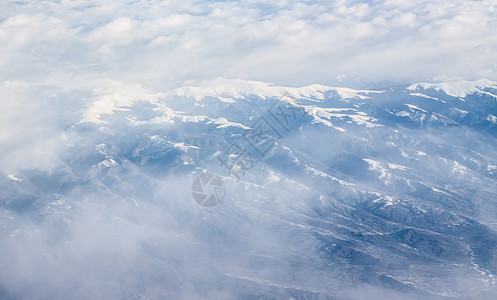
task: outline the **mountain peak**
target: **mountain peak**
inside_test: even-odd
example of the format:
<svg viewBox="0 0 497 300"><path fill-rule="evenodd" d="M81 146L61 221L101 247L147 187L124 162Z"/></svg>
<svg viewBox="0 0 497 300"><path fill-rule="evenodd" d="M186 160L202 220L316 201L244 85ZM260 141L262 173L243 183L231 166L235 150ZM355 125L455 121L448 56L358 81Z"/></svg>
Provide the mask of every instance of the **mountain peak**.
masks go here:
<svg viewBox="0 0 497 300"><path fill-rule="evenodd" d="M355 97L366 98L365 94L372 93L377 93L381 91L359 90L343 87L333 87L320 84L312 84L300 87L281 86L260 81L251 81L239 79L232 79L218 78L213 80L204 80L196 84L184 86L167 93L170 96L174 96L189 97L193 98L197 101L207 97L219 97L240 98L251 95L257 96L262 98L271 97L277 97L288 96L298 98L307 98L324 99L324 93L328 91L334 91L338 93L341 98L353 98Z"/></svg>
<svg viewBox="0 0 497 300"><path fill-rule="evenodd" d="M442 91L448 95L459 98L463 98L470 94L478 92L484 93L488 94L497 98L494 94L491 94L484 89L497 89L497 82L486 79L479 79L474 81L462 80L449 81L437 83L421 83L413 84L408 87L409 90L429 89L433 89L437 91Z"/></svg>

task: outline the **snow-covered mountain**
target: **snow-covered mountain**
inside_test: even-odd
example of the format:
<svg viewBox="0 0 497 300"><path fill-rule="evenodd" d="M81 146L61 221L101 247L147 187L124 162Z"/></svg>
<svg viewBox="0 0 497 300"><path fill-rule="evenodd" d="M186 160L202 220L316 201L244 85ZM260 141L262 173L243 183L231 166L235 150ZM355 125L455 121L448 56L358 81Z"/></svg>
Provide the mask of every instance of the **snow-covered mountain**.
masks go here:
<svg viewBox="0 0 497 300"><path fill-rule="evenodd" d="M368 90L313 85L297 88L252 81L217 79L162 92L114 83L106 89L97 89L74 122L62 132L67 148L60 156L58 166L50 171L27 169L15 174L0 172L0 267L0 296L7 298L69 297L144 299L179 298L251 299L268 298L321 299L379 297L448 298L468 296L491 299L497 295L497 83L488 80L409 84ZM217 173L226 182L226 196L221 204L208 208L197 205L191 194L192 181L203 172Z"/></svg>

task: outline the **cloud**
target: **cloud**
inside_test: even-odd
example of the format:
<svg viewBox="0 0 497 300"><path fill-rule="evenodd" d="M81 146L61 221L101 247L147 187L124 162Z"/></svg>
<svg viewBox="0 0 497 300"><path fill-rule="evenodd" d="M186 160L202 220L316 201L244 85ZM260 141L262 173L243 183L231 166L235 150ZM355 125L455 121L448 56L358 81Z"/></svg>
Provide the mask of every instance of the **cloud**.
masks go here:
<svg viewBox="0 0 497 300"><path fill-rule="evenodd" d="M303 86L313 83L360 86L386 81L430 82L434 79L474 79L482 77L497 80L497 1L426 1L416 2L395 0L381 1L195 1L170 1L141 2L109 1L104 5L97 1L23 2L6 2L0 5L0 82L2 91L1 110L9 113L1 116L3 150L12 155L34 157L17 165L4 161L11 168L45 164L45 168L56 161L55 157L63 128L76 120L99 119L99 111L112 111L117 106L158 97L186 82L206 82L219 77L259 80L285 86ZM24 155L26 150L37 149L38 155Z"/></svg>
<svg viewBox="0 0 497 300"><path fill-rule="evenodd" d="M182 295L186 298L228 298L243 290L258 291L261 285L249 286L255 281L274 291L288 288L284 282L296 282L290 288L300 291L304 287L319 291L342 291L342 270L319 269L328 262L320 258L307 266L300 260L319 247L318 243L293 229L297 224L284 219L290 208L296 214L289 216L306 224L301 218L302 203L317 196L291 180L277 177L265 190L255 185L232 188L234 199L215 213L196 207L188 193L194 176L163 175L170 168L190 167L184 153L186 148L196 160L207 159L175 138L182 134L207 149L220 149L222 136L207 136L189 124L198 121L222 130L247 128L235 114L219 115L219 106L208 107L199 99L205 96L241 95L245 92L278 97L284 92L318 98L325 90L324 85L366 85L384 81L430 82L434 79L462 78L471 80L484 77L497 81L497 1L421 1L285 0L209 1L192 0L138 1L32 1L0 2L0 170L6 174L1 196L9 210L1 208L0 263L7 271L0 273L0 299L8 291L18 296L67 298L68 292L92 298L108 298L120 294L124 299L136 295ZM319 122L342 113L315 107L309 114ZM333 91L345 98L368 93L342 88ZM169 96L166 100L192 111L187 113L172 110L163 98ZM330 150L314 146L325 140L317 132L316 143L310 143L320 155ZM350 120L367 125L370 119L351 113ZM174 119L183 120L184 132L178 132ZM171 141L156 139L167 132ZM371 292L359 290L358 298ZM128 115L127 106L136 106ZM343 279L352 284L355 277ZM27 214L15 213L32 208ZM288 86L305 86L299 90ZM239 78L251 81L221 79ZM225 293L224 297L210 293Z"/></svg>
<svg viewBox="0 0 497 300"><path fill-rule="evenodd" d="M8 81L0 84L0 93L3 97L0 101L0 143L0 150L2 154L0 158L0 166L9 171L16 171L20 169L37 169L49 170L58 164L58 155L66 148L61 128L69 125L68 120L74 116L68 108L66 103L58 101L65 95L56 96L51 94L52 90L45 90L17 81Z"/></svg>
<svg viewBox="0 0 497 300"><path fill-rule="evenodd" d="M303 85L313 83L332 84L338 82L337 76L349 83L388 81L423 81L448 78L476 79L482 77L497 80L496 1L423 1L414 3L403 1L291 1L191 1L136 2L108 1L105 5L95 2L28 2L3 4L0 31L2 54L3 80L24 76L28 71L33 80L39 80L54 73L71 71L79 77L93 73L104 74L110 78L160 90L181 85L185 80L200 80L220 77L259 80L289 85Z"/></svg>

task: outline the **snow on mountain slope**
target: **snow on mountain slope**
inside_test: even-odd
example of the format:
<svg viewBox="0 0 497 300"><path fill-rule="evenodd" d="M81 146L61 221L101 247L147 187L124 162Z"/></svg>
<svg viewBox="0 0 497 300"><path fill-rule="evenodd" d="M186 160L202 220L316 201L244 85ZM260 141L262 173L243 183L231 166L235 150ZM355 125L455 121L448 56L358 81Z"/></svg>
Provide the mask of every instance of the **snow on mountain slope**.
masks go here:
<svg viewBox="0 0 497 300"><path fill-rule="evenodd" d="M497 98L497 95L486 91L486 89L490 89L497 90L497 82L492 81L485 79L478 79L480 80L472 81L463 80L438 83L425 83L411 84L407 89L415 91L421 89L427 90L428 89L433 89L438 91L442 91L447 95L459 98L463 98L470 94L479 93L486 94L495 98Z"/></svg>
<svg viewBox="0 0 497 300"><path fill-rule="evenodd" d="M345 88L330 87L322 85L311 85L299 88L278 86L261 82L237 80L229 80L220 78L215 80L200 82L198 86L186 86L167 92L153 92L138 86L130 86L119 83L113 82L109 88L96 90L94 93L97 100L92 103L85 112L85 118L80 122L103 123L102 116L110 115L117 111L127 111L138 101L145 101L155 106L154 110L161 112L163 116L154 118L152 122L170 122L176 120L184 122L196 122L209 120L209 122L217 124L221 127L237 126L245 129L249 128L237 122L233 122L224 117L220 118L203 115L192 115L187 112L170 107L172 98L192 98L198 101L210 97L224 103L236 103L236 99L243 99L247 97L257 97L263 99L272 98L287 102L294 106L302 108L314 117L314 121L343 131L342 127L334 127L332 119L340 119L347 118L351 121L360 125L375 126L374 119L369 117L363 112L353 113L358 110L354 108L328 108L310 104L300 104L304 101L321 102L325 99L327 94L334 93L341 99L367 99L369 94L383 93L382 91L360 90ZM205 104L193 104L201 107Z"/></svg>
<svg viewBox="0 0 497 300"><path fill-rule="evenodd" d="M323 100L325 92L334 91L342 98L351 98L358 97L363 99L367 98L367 94L372 93L378 93L378 91L364 90L356 90L348 88L338 87L332 87L316 84L298 88L294 87L284 87L258 81L232 80L221 78L213 80L201 81L197 86L185 86L172 91L166 94L171 95L185 97L191 97L198 100L208 97L242 98L251 95L261 97L282 97L285 95L295 98L306 98Z"/></svg>
<svg viewBox="0 0 497 300"><path fill-rule="evenodd" d="M104 123L106 122L101 120L101 115L111 114L117 110L126 110L126 107L132 106L136 101L147 101L151 103L157 103L158 99L164 96L163 93L156 93L146 89L138 85L127 85L118 81L111 81L109 80L106 85L106 88L100 88L93 91L94 96L96 100L92 102L86 110L82 122Z"/></svg>
<svg viewBox="0 0 497 300"><path fill-rule="evenodd" d="M497 116L497 102L492 95L493 83L485 81L467 83L464 90L436 89L434 85L401 85L373 91L312 85L300 88L283 87L252 81L218 79L170 91L154 91L144 87L111 82L108 89L95 90L92 101L63 133L68 148L58 159L61 164L49 171L34 168L0 173L0 264L6 271L0 273L0 298L33 297L40 294L63 299L68 287L77 295L86 295L87 286L94 298L120 293L126 298L168 297L179 298L258 298L264 295L275 298L298 298L355 297L359 291L372 291L386 297L438 299L478 295L493 298L497 284L497 127L491 116ZM226 183L226 197L219 205L209 208L200 206L192 199L191 188L196 177L204 171L217 173ZM265 151L257 151L258 144L248 142L261 122L280 134ZM239 178L234 177L224 164L238 161ZM54 268L65 279L65 288L59 285L60 279L52 276ZM16 282L34 282L28 288Z"/></svg>
<svg viewBox="0 0 497 300"><path fill-rule="evenodd" d="M387 93L383 90L379 91L332 87L321 85L311 85L299 88L278 86L262 82L218 78L210 81L203 81L195 86L186 86L171 91L161 92L154 92L137 85L128 85L118 82L109 82L109 88L94 90L96 100L91 103L85 111L85 116L81 122L103 123L102 117L109 115L116 111L127 111L138 101L144 101L153 105L156 112L161 112L151 121L156 122L173 122L177 120L184 122L193 122L206 121L218 124L222 126L236 126L247 129L246 125L231 121L229 116L216 116L205 114L192 114L193 111L204 112L210 111L205 106L205 99L213 99L219 103L215 105L219 107L239 106L238 102L254 98L279 100L287 102L293 106L302 108L313 117L314 122L343 131L343 127L335 126L336 120L363 125L369 127L380 126L374 116L368 110L357 110L361 106L366 106L378 99L384 99L390 97L391 93ZM443 114L432 111L428 114L422 106L428 104L424 101L412 101L419 97L439 101L438 98L420 93L413 93L408 91L436 90L442 92L449 96L463 99L467 96L477 93L495 98L494 91L497 87L497 83L483 79L475 81L457 81L433 84L423 83L408 85L402 97L413 103L404 103L415 115L407 111L398 110L395 114L401 117L408 117L424 121L428 116L433 122L451 123L452 114L443 111ZM465 106L456 107L460 104L451 103L445 107L462 112ZM330 106L331 102L326 100L335 97L342 100L337 106ZM488 114L486 119L492 123L492 114ZM195 103L182 103L194 98ZM192 110L195 106L203 109L197 110ZM148 120L139 120L138 124ZM417 102L424 104L416 106ZM448 104L445 100L441 103Z"/></svg>

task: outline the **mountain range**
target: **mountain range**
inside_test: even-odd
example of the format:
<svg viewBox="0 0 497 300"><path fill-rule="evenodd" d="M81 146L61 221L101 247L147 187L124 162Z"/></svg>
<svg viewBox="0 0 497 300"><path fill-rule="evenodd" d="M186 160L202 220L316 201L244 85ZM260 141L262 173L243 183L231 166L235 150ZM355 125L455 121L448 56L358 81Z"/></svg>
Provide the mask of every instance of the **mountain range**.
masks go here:
<svg viewBox="0 0 497 300"><path fill-rule="evenodd" d="M118 85L95 91L92 99L61 133L66 146L52 170L25 169L14 174L4 170L0 174L0 298L75 298L174 299L351 299L392 297L434 299L471 297L491 300L497 297L497 82L487 80L389 85L379 89L363 90L314 84L302 87L287 87L261 82L218 78L163 92ZM196 177L206 172L219 175L227 186L221 203L211 207L199 206L190 193Z"/></svg>

